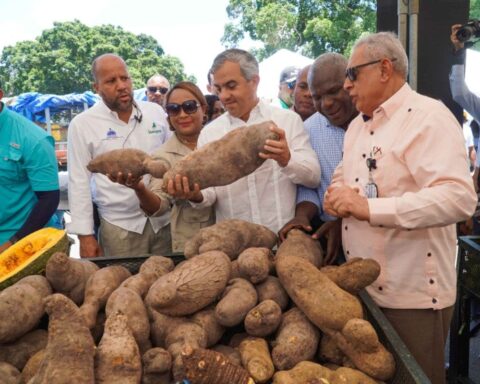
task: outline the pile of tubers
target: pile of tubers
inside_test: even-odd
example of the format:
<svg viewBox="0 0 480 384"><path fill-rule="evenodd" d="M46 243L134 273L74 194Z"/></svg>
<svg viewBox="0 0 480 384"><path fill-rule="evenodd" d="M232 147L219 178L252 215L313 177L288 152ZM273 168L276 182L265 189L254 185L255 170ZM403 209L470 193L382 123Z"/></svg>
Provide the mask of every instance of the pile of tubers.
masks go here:
<svg viewBox="0 0 480 384"><path fill-rule="evenodd" d="M73 259L59 252L49 260L45 276L28 276L0 293L0 367L2 383L20 384L166 384L187 379L192 384L253 384L258 383L291 384L325 383L373 384L388 381L395 374L395 362L392 355L381 343L372 325L366 320L357 293L376 279L380 271L378 264L370 259L354 259L340 266L322 267L322 254L317 242L299 230L293 230L274 254L271 250L276 236L265 228L237 220L228 220L200 231L188 249L199 251L176 266L168 257L152 256L142 264L138 273L133 275L120 263L99 269L92 261ZM48 315L48 330L44 329Z"/></svg>

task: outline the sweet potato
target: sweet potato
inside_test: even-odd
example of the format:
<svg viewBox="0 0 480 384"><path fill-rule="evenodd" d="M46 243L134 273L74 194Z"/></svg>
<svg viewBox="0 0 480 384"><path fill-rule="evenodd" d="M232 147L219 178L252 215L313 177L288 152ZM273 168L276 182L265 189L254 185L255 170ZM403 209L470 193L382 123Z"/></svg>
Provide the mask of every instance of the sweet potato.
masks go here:
<svg viewBox="0 0 480 384"><path fill-rule="evenodd" d="M118 312L122 313L127 319L127 323L138 345L141 354L151 347L150 336L150 324L146 308L140 295L135 291L126 287L119 287L111 294L106 304L105 311L107 318L111 315Z"/></svg>
<svg viewBox="0 0 480 384"><path fill-rule="evenodd" d="M51 294L51 288L45 277L38 275L24 277L13 285L0 292L0 344L12 342L33 329L39 322L44 313L44 304L43 299Z"/></svg>
<svg viewBox="0 0 480 384"><path fill-rule="evenodd" d="M48 335L48 342L43 360L36 374L29 384L90 384L95 382L94 371L94 360L95 348L93 339L77 306L68 298L61 294L53 294L45 299L45 310L49 316Z"/></svg>
<svg viewBox="0 0 480 384"><path fill-rule="evenodd" d="M40 350L46 348L48 336L46 331L42 329L37 329L26 334L19 339L9 344L0 345L0 361L6 362L14 366L21 371L29 359Z"/></svg>
<svg viewBox="0 0 480 384"><path fill-rule="evenodd" d="M295 367L288 371L280 371L276 373L273 378L273 384L304 384L317 383L340 384L377 384L377 382L363 373L359 371L349 368L341 367L336 370L331 370L319 364L308 361L303 361L296 365Z"/></svg>
<svg viewBox="0 0 480 384"><path fill-rule="evenodd" d="M380 266L377 261L370 259L364 259L356 257L351 259L345 263L339 266L328 266L321 268L321 272L325 273L327 276L341 288L355 295L362 289L374 282L380 274Z"/></svg>
<svg viewBox="0 0 480 384"><path fill-rule="evenodd" d="M172 316L180 316L192 314L212 303L221 293L224 289L228 281L231 270L231 263L228 257L223 252L215 251L211 251L198 256L189 260L178 266L171 272L159 278L151 287L146 296L146 304L156 310L164 314Z"/></svg>
<svg viewBox="0 0 480 384"><path fill-rule="evenodd" d="M275 234L264 226L236 219L229 219L201 229L191 239L186 242L184 252L186 258L191 258L194 256L213 250L218 250L226 253L232 260L236 259L241 252L250 247L263 247L271 249L276 245L277 238Z"/></svg>
<svg viewBox="0 0 480 384"><path fill-rule="evenodd" d="M273 272L274 266L273 254L269 248L251 247L243 251L238 257L238 263L240 276L250 281L251 283L256 284L260 283L266 280L270 272Z"/></svg>
<svg viewBox="0 0 480 384"><path fill-rule="evenodd" d="M92 159L87 166L88 170L93 173L98 173L115 175L119 172L121 172L125 175L131 173L134 178L138 178L145 174L149 174L160 179L170 167L170 165L165 159L158 159L154 160L146 153L140 150L131 148L126 148L124 149L117 149L106 152Z"/></svg>
<svg viewBox="0 0 480 384"><path fill-rule="evenodd" d="M376 379L386 381L393 377L395 370L395 361L391 353L387 351L378 339L378 337L372 325L366 320L356 318L348 321L341 331L327 331L326 333L336 341L337 345L359 370Z"/></svg>
<svg viewBox="0 0 480 384"><path fill-rule="evenodd" d="M259 153L264 151L265 140L276 140L279 136L269 129L276 124L271 121L261 123L235 129L231 131L218 140L211 142L192 152L176 163L163 177L163 186L167 185L169 180L174 178L178 174L188 177L191 189L196 182L202 189L213 186L222 186L230 184L239 179L250 174L263 164L265 160L259 157Z"/></svg>
<svg viewBox="0 0 480 384"><path fill-rule="evenodd" d="M282 319L282 312L278 304L272 300L266 300L261 302L256 306L250 310L245 318L244 323L245 329L250 336L264 337L273 333L278 327Z"/></svg>
<svg viewBox="0 0 480 384"><path fill-rule="evenodd" d="M267 383L272 377L275 370L270 354L267 342L261 338L248 337L240 343L239 350L243 365L256 383Z"/></svg>
<svg viewBox="0 0 480 384"><path fill-rule="evenodd" d="M289 302L289 298L287 293L281 284L278 278L273 276L268 276L266 280L259 284L255 286L258 296L258 300L259 302L270 299L276 302L280 307L282 311L286 309Z"/></svg>
<svg viewBox="0 0 480 384"><path fill-rule="evenodd" d="M248 372L240 366L232 364L229 359L222 354L211 350L201 349L187 349L182 356L187 378L191 384L256 384L249 376Z"/></svg>
<svg viewBox="0 0 480 384"><path fill-rule="evenodd" d="M0 371L1 383L4 384L18 384L20 380L20 373L17 368L10 364L5 362L0 362Z"/></svg>
<svg viewBox="0 0 480 384"><path fill-rule="evenodd" d="M124 267L115 265L102 268L92 274L86 283L84 301L80 308L80 312L84 317L87 325L91 330L95 325L98 311L103 308L112 292L126 279L132 274Z"/></svg>
<svg viewBox="0 0 480 384"><path fill-rule="evenodd" d="M121 286L132 289L138 293L143 298L144 298L152 284L160 277L173 270L174 266L173 259L161 256L151 256L141 265L138 273L128 278L122 282Z"/></svg>
<svg viewBox="0 0 480 384"><path fill-rule="evenodd" d="M310 360L314 358L318 345L320 336L318 330L297 307L295 307L283 314L281 323L275 339L272 344L272 360L277 370L287 370L292 368L298 363L305 360Z"/></svg>
<svg viewBox="0 0 480 384"><path fill-rule="evenodd" d="M227 327L231 327L239 324L244 321L247 314L257 303L257 294L255 289L251 283L244 279L238 278L229 281L228 285L224 291L222 298L217 304L215 308L215 317L220 324Z"/></svg>
<svg viewBox="0 0 480 384"><path fill-rule="evenodd" d="M363 312L362 307L358 299L340 288L321 272L310 262L303 258L294 256L282 257L277 258L276 264L276 268L279 279L291 298L295 303L309 319L314 324L323 331L331 329L340 331L348 321L353 318L363 318Z"/></svg>
<svg viewBox="0 0 480 384"><path fill-rule="evenodd" d="M83 303L84 298L85 286L88 279L93 273L99 269L97 265L90 261L84 259L82 260L70 258L69 256L62 252L57 252L48 260L46 267L46 277L49 282L56 293L61 293L65 295L75 302L75 304L80 305Z"/></svg>
<svg viewBox="0 0 480 384"><path fill-rule="evenodd" d="M301 257L311 262L314 266L319 267L323 264L323 252L319 242L304 232L298 229L292 229L288 234L286 239L279 247L276 253L275 260L284 256L292 256Z"/></svg>
<svg viewBox="0 0 480 384"><path fill-rule="evenodd" d="M104 334L98 346L95 356L95 383L102 384L112 383L133 384L140 384L142 372L141 357L137 344L129 327L127 318L120 313L115 313L107 317Z"/></svg>

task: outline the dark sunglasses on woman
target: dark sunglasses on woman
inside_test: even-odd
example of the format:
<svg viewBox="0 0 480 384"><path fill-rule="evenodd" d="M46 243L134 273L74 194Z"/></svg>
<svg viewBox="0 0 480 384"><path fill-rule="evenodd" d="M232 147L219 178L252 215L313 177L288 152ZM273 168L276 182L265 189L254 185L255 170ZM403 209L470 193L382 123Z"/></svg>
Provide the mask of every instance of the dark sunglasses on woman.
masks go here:
<svg viewBox="0 0 480 384"><path fill-rule="evenodd" d="M176 116L181 113L180 112L183 108L183 111L187 114L192 114L196 113L200 104L194 100L187 100L181 104L175 103L168 103L165 108L168 115L171 116Z"/></svg>

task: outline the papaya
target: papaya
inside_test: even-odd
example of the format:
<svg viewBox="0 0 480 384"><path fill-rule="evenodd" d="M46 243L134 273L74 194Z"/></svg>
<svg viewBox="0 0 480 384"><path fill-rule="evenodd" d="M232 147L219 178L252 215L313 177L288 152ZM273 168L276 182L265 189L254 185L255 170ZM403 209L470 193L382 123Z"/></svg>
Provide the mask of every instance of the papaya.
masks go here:
<svg viewBox="0 0 480 384"><path fill-rule="evenodd" d="M21 239L0 254L0 290L2 290L28 275L40 274L44 272L48 259L56 252L63 252L68 253L69 243L66 231L53 228L43 228Z"/></svg>

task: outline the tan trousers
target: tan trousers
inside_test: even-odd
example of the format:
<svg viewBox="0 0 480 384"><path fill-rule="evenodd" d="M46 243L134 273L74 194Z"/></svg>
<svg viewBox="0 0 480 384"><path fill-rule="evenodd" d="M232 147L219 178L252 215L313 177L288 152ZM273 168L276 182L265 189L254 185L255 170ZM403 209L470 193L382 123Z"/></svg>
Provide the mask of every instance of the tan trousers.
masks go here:
<svg viewBox="0 0 480 384"><path fill-rule="evenodd" d="M452 306L442 310L424 309L395 309L381 308L383 312L420 366L424 372L430 379L433 384L443 384L446 382L445 367L445 359L444 355L447 338L454 307Z"/></svg>
<svg viewBox="0 0 480 384"><path fill-rule="evenodd" d="M167 255L172 253L171 233L170 224L161 228L156 234L153 230L151 223L147 220L143 233L140 234L126 230L110 223L101 218L101 222L99 230L99 242L105 256L110 257L124 257L146 255Z"/></svg>

